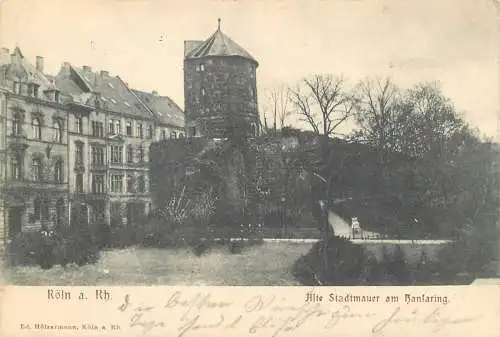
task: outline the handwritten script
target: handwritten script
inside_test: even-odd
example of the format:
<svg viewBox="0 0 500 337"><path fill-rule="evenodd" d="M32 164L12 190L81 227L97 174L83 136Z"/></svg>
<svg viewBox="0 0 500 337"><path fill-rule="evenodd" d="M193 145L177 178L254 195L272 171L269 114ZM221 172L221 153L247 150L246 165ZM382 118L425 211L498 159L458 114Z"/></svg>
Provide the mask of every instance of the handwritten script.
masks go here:
<svg viewBox="0 0 500 337"><path fill-rule="evenodd" d="M202 335L236 329L252 335L262 335L274 337L285 335L298 330L302 330L313 332L319 329L332 330L342 325L346 328L358 324L369 328L372 335L380 335L385 331L391 329L418 327L424 326L434 333L441 331L451 325L464 324L476 321L482 317L451 317L442 305L413 307L411 306L397 307L381 305L377 310L372 306L366 306L366 311L362 305L352 306L345 304L304 302L298 305L290 305L290 301L278 296L266 296L256 295L233 301L218 301L210 292L189 294L178 291L167 295L165 299L153 305L143 304L138 297L137 301L128 294L124 297L117 309L125 317L130 328L137 329L145 336L157 331L159 335L164 330L174 331L178 337L188 336L198 331Z"/></svg>

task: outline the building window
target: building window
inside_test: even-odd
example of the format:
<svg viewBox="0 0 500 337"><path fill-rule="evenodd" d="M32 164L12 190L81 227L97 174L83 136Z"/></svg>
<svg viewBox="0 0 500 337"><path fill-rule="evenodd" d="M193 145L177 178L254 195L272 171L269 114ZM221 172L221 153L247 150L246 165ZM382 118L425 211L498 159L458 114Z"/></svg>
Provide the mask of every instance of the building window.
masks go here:
<svg viewBox="0 0 500 337"><path fill-rule="evenodd" d="M130 145L128 145L127 148L127 153L126 155L127 159L127 163L133 163L133 147Z"/></svg>
<svg viewBox="0 0 500 337"><path fill-rule="evenodd" d="M57 227L61 227L63 224L63 222L65 214L65 203L63 199L58 199L56 203L55 212L56 210L55 222Z"/></svg>
<svg viewBox="0 0 500 337"><path fill-rule="evenodd" d="M175 131L172 131L170 134L170 138L172 139L176 139L177 137L177 135Z"/></svg>
<svg viewBox="0 0 500 337"><path fill-rule="evenodd" d="M58 103L59 103L60 99L60 93L59 91L55 91L54 94L54 101Z"/></svg>
<svg viewBox="0 0 500 337"><path fill-rule="evenodd" d="M137 190L140 194L141 193L145 192L145 181L144 176L140 175L137 180Z"/></svg>
<svg viewBox="0 0 500 337"><path fill-rule="evenodd" d="M133 135L132 122L130 121L128 121L126 125L126 132L127 136L131 136Z"/></svg>
<svg viewBox="0 0 500 337"><path fill-rule="evenodd" d="M79 142L77 143L75 143L75 163L81 165L84 163L84 148L83 150L84 144Z"/></svg>
<svg viewBox="0 0 500 337"><path fill-rule="evenodd" d="M33 118L32 122L33 134L34 138L37 139L41 139L42 137L42 133L40 119L38 118Z"/></svg>
<svg viewBox="0 0 500 337"><path fill-rule="evenodd" d="M206 96L206 92L204 88L201 88L201 94L203 97Z"/></svg>
<svg viewBox="0 0 500 337"><path fill-rule="evenodd" d="M166 138L166 130L162 130L161 132L161 136L162 140L165 140Z"/></svg>
<svg viewBox="0 0 500 337"><path fill-rule="evenodd" d="M13 90L14 94L20 94L20 82L13 82Z"/></svg>
<svg viewBox="0 0 500 337"><path fill-rule="evenodd" d="M92 135L96 137L103 137L104 133L104 127L102 122L94 121L92 121Z"/></svg>
<svg viewBox="0 0 500 337"><path fill-rule="evenodd" d="M201 72L205 71L205 69L204 64L200 64L200 70Z"/></svg>
<svg viewBox="0 0 500 337"><path fill-rule="evenodd" d="M141 138L143 138L143 127L141 123L140 123L138 124L137 125L137 136Z"/></svg>
<svg viewBox="0 0 500 337"><path fill-rule="evenodd" d="M35 84L33 84L33 97L38 97L39 95L39 85Z"/></svg>
<svg viewBox="0 0 500 337"><path fill-rule="evenodd" d="M111 146L111 163L118 164L122 163L122 152L123 150L122 146Z"/></svg>
<svg viewBox="0 0 500 337"><path fill-rule="evenodd" d="M142 146L139 146L138 149L138 161L141 163L145 162L144 161L144 150Z"/></svg>
<svg viewBox="0 0 500 337"><path fill-rule="evenodd" d="M189 129L189 133L191 137L195 137L196 135L196 127L190 127Z"/></svg>
<svg viewBox="0 0 500 337"><path fill-rule="evenodd" d="M14 156L14 157L11 158L11 178L16 180L20 180L22 177L22 167L21 162L19 158Z"/></svg>
<svg viewBox="0 0 500 337"><path fill-rule="evenodd" d="M33 215L32 213L33 218L32 221L41 221L49 219L49 205L47 201L39 197L36 197L33 201Z"/></svg>
<svg viewBox="0 0 500 337"><path fill-rule="evenodd" d="M77 192L82 193L83 191L83 174L79 173L75 175L75 188Z"/></svg>
<svg viewBox="0 0 500 337"><path fill-rule="evenodd" d="M18 136L22 135L22 120L20 115L19 114L15 114L13 118L12 127L12 135L14 136Z"/></svg>
<svg viewBox="0 0 500 337"><path fill-rule="evenodd" d="M111 192L117 193L121 193L123 189L123 175L117 174L112 174L111 177Z"/></svg>
<svg viewBox="0 0 500 337"><path fill-rule="evenodd" d="M75 119L75 129L76 133L81 134L83 133L83 122L82 117L78 116L76 116Z"/></svg>
<svg viewBox="0 0 500 337"><path fill-rule="evenodd" d="M127 186L126 184L127 192L129 193L133 193L134 191L134 177L132 175L128 175L127 178Z"/></svg>
<svg viewBox="0 0 500 337"><path fill-rule="evenodd" d="M40 198L38 197L34 199L33 204L33 217L35 221L41 221L42 219L42 202Z"/></svg>
<svg viewBox="0 0 500 337"><path fill-rule="evenodd" d="M255 98L255 92L253 88L251 86L250 90L250 94L253 99Z"/></svg>
<svg viewBox="0 0 500 337"><path fill-rule="evenodd" d="M63 135L62 124L59 122L58 121L54 122L54 123L55 141L61 143L63 142Z"/></svg>
<svg viewBox="0 0 500 337"><path fill-rule="evenodd" d="M104 148L102 147L96 146L92 146L91 149L92 160L92 164L97 165L104 165Z"/></svg>
<svg viewBox="0 0 500 337"><path fill-rule="evenodd" d="M40 159L39 158L35 158L32 163L33 175L34 180L39 181L43 180L42 179L42 163Z"/></svg>
<svg viewBox="0 0 500 337"><path fill-rule="evenodd" d="M116 135L121 134L121 122L118 120L114 120L114 119L109 121L109 134L112 135Z"/></svg>
<svg viewBox="0 0 500 337"><path fill-rule="evenodd" d="M105 192L104 175L97 174L93 174L95 175L92 175L92 192L96 194L101 194Z"/></svg>
<svg viewBox="0 0 500 337"><path fill-rule="evenodd" d="M179 135L179 139L183 139L184 137L184 133L180 132Z"/></svg>
<svg viewBox="0 0 500 337"><path fill-rule="evenodd" d="M250 128L251 137L252 136L256 136L257 134L257 129L255 123L251 123Z"/></svg>
<svg viewBox="0 0 500 337"><path fill-rule="evenodd" d="M54 181L59 182L63 182L63 164L62 160L58 160L55 164L54 169Z"/></svg>
<svg viewBox="0 0 500 337"><path fill-rule="evenodd" d="M149 138L149 139L153 138L153 126L151 125L149 125L147 131L147 138Z"/></svg>
<svg viewBox="0 0 500 337"><path fill-rule="evenodd" d="M195 71L198 72L200 71L200 66L198 63L195 67Z"/></svg>

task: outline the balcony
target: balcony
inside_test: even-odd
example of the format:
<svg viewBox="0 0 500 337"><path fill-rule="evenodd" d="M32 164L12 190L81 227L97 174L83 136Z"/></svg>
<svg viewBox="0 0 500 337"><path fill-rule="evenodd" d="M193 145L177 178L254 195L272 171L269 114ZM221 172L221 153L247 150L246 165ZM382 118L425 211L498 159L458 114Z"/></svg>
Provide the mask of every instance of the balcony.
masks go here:
<svg viewBox="0 0 500 337"><path fill-rule="evenodd" d="M103 163L92 163L90 166L90 170L95 172L98 171L105 171L109 168L107 164Z"/></svg>
<svg viewBox="0 0 500 337"><path fill-rule="evenodd" d="M90 201L94 201L107 200L109 196L107 192L106 191L98 192L92 191L86 194L86 199Z"/></svg>
<svg viewBox="0 0 500 337"><path fill-rule="evenodd" d="M72 195L73 200L78 200L81 202L104 201L107 200L109 196L106 191L102 192L93 192L75 191Z"/></svg>
<svg viewBox="0 0 500 337"><path fill-rule="evenodd" d="M63 192L68 190L68 184L65 182L59 182L47 180L31 180L25 179L15 180L6 180L3 187L7 190L14 190L35 191L46 191L48 190L56 192Z"/></svg>
<svg viewBox="0 0 500 337"><path fill-rule="evenodd" d="M30 143L26 136L22 134L19 134L15 135L10 135L8 136L9 140L8 140L10 148L15 151L24 150L28 147Z"/></svg>
<svg viewBox="0 0 500 337"><path fill-rule="evenodd" d="M117 168L124 169L131 168L129 169L140 168L148 168L149 166L149 162L143 161L145 162L132 162L114 163L110 163L110 168Z"/></svg>

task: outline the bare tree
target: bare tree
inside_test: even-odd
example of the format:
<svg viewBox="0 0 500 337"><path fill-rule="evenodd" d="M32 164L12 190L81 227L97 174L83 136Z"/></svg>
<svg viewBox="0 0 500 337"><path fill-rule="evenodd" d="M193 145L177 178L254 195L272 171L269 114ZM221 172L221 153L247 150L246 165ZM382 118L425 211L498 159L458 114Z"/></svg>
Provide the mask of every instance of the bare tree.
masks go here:
<svg viewBox="0 0 500 337"><path fill-rule="evenodd" d="M286 126L286 122L287 118L291 115L290 105L290 97L288 88L283 84L278 84L266 90L265 95L265 99L266 101L264 110L270 114L270 117L273 123L272 128L276 132L278 128L282 129Z"/></svg>
<svg viewBox="0 0 500 337"><path fill-rule="evenodd" d="M322 248L325 280L328 280L329 271L328 254L328 242L333 230L329 223L330 191L334 174L330 168L331 146L330 138L334 136L336 129L354 113L354 100L346 89L343 77L330 75L314 75L308 78L304 78L295 89L290 89L289 93L291 102L295 108L298 115L309 124L320 140L319 157L312 176L316 177L313 184L318 192L314 194L319 198L313 202L313 206L320 216L323 244Z"/></svg>
<svg viewBox="0 0 500 337"><path fill-rule="evenodd" d="M374 147L382 152L395 151L400 149L400 140L406 131L409 123L409 113L408 109L404 109L401 102L401 96L398 88L393 84L389 78L382 79L378 78L374 80L367 79L359 83L356 88L356 120L358 128L355 132L355 138Z"/></svg>
<svg viewBox="0 0 500 337"><path fill-rule="evenodd" d="M330 75L314 75L310 77L303 79L296 89L290 91L290 99L300 117L310 125L315 133L326 137L330 137L334 135L336 129L350 117L351 117L354 111L354 101L346 89L343 77Z"/></svg>

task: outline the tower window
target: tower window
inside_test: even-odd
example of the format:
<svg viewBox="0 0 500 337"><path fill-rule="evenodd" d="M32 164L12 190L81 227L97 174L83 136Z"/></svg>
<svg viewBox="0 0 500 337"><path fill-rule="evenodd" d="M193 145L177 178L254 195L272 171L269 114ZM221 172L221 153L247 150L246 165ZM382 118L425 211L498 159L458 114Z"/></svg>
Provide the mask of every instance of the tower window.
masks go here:
<svg viewBox="0 0 500 337"><path fill-rule="evenodd" d="M201 95L204 96L206 95L206 92L204 88L201 88Z"/></svg>
<svg viewBox="0 0 500 337"><path fill-rule="evenodd" d="M200 67L200 71L202 72L206 71L205 70L204 64L201 64Z"/></svg>
<svg viewBox="0 0 500 337"><path fill-rule="evenodd" d="M199 72L200 70L200 65L196 65L195 68L196 72Z"/></svg>

